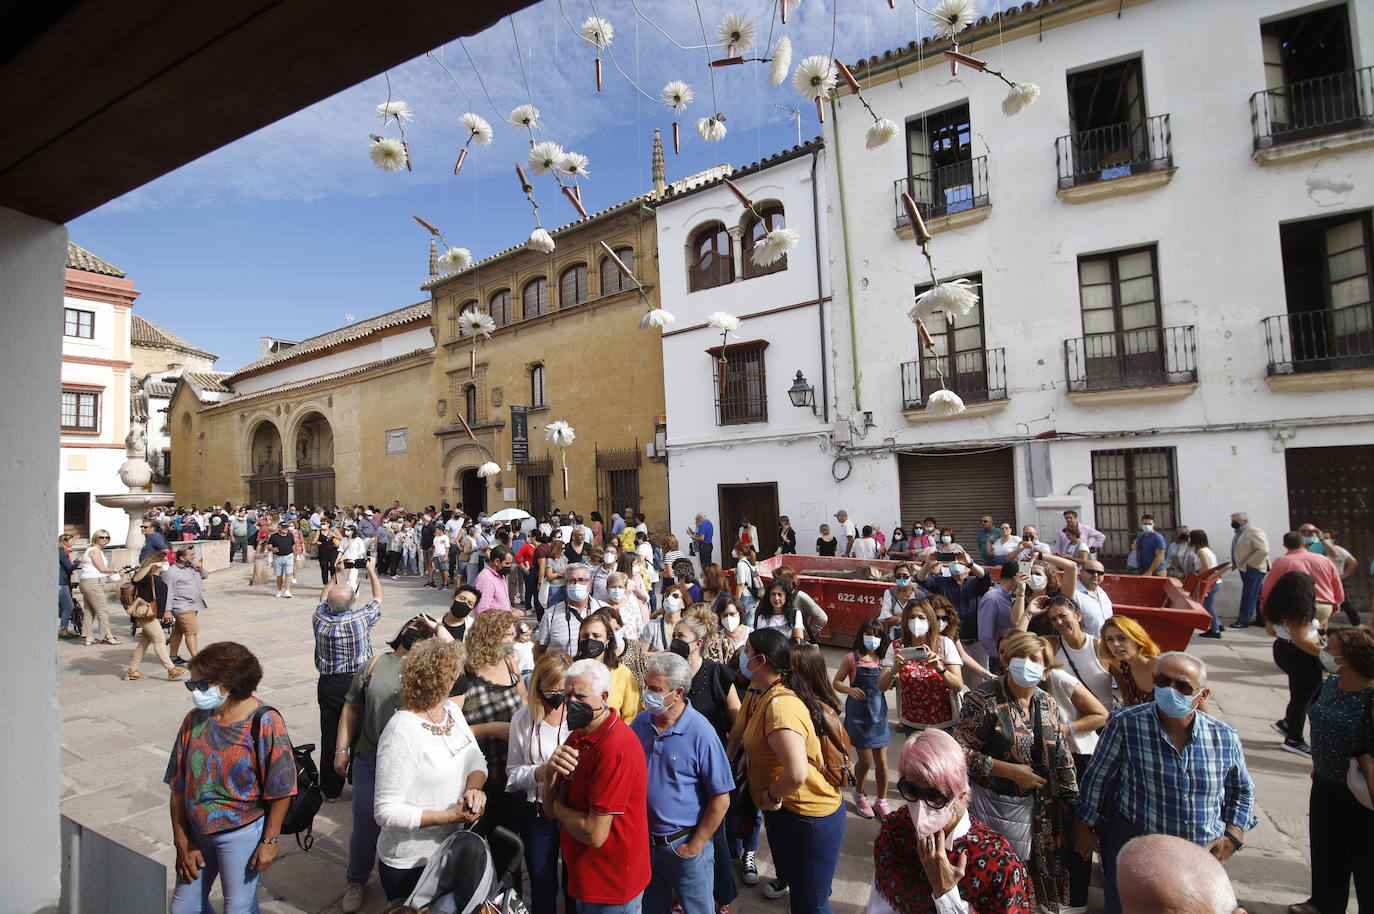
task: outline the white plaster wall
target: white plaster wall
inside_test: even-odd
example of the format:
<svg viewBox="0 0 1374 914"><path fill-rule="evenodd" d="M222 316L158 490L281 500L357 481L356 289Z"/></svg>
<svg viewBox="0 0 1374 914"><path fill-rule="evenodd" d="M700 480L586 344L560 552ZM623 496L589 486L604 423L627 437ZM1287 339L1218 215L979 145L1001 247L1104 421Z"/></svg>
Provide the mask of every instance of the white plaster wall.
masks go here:
<svg viewBox="0 0 1374 914"><path fill-rule="evenodd" d="M317 357L306 356L286 362L279 368L233 382L233 389L240 395L258 392L279 385L312 378L376 361L406 354L433 345L430 330L427 324L416 329L378 339L358 347L339 352L323 354Z"/></svg>
<svg viewBox="0 0 1374 914"><path fill-rule="evenodd" d="M3 311L12 326L22 331L0 335L0 383L8 390L48 391L48 396L0 398L0 427L5 433L6 472L0 478L0 500L15 517L40 518L39 529L53 529L58 502L57 473L52 460L58 449L63 290L67 235L64 227L0 207L0 275L4 276ZM9 582L7 596L13 606L31 607L34 611L13 613L7 623L9 637L23 646L0 669L0 690L6 695L8 721L24 721L23 738L0 741L0 770L9 776L9 788L0 792L0 820L11 826L0 830L0 884L4 890L4 910L23 912L55 910L59 897L59 753L54 624L56 577L22 573ZM14 567L38 569L52 567L54 542L47 537L19 537L12 545Z"/></svg>
<svg viewBox="0 0 1374 914"><path fill-rule="evenodd" d="M1178 5L1160 0L1020 40L963 47L1019 80L1037 82L1043 94L1033 106L1012 119L999 112L1005 86L965 67L953 79L944 64L865 90L876 111L899 122L968 99L976 156L987 154L992 215L980 224L935 235L931 248L940 277L983 272L985 347L1005 347L1010 404L1000 415L910 425L901 414L899 363L918 358L918 340L908 318L915 284L929 280L917 245L894 234L893 182L905 175L905 146L901 138L870 152L862 141L871 118L852 97L826 125L830 168L837 345L850 333L846 280L852 283L862 381L855 409L873 410L879 433L901 445L1022 438L1049 430L1107 435L1095 447L1151 446L1167 440L1169 429L1237 422L1301 424L1312 417L1352 416L1341 433L1301 431L1304 440L1333 437L1333 443L1361 443L1374 435L1368 389L1312 394L1275 393L1265 383L1267 356L1262 318L1286 312L1278 231L1281 223L1374 207L1374 151L1366 150L1296 164L1262 167L1251 161L1250 94L1264 86L1259 29L1261 19L1302 8L1282 0L1230 0L1188 5L1189 26L1178 29ZM1064 340L1083 335L1076 266L1078 255L1146 244L1157 244L1163 327L1195 325L1200 389L1179 402L1123 407L1078 407L1065 397ZM1148 115L1170 114L1176 173L1170 185L1130 196L1076 206L1056 199L1055 138L1069 133L1065 69L1075 69L1142 53ZM1215 470L1233 442L1229 435L1182 436L1179 454L1180 507L1190 523L1204 504L1215 513L1258 498L1273 530L1286 525L1282 460L1254 457L1255 473L1237 478ZM1059 462L1091 447L1056 442L1051 449L1056 487L1092 478L1086 469L1060 472ZM1350 4L1357 67L1374 59L1374 35L1360 33L1356 4ZM848 277L841 239L839 190L842 175L852 260ZM1110 435L1146 429L1166 430L1159 439L1124 441ZM1021 509L1031 511L1029 492L1020 492ZM1197 488L1198 479L1216 480L1214 488ZM1256 441L1267 451L1267 436L1242 436Z"/></svg>
<svg viewBox="0 0 1374 914"><path fill-rule="evenodd" d="M127 536L128 516L121 510L100 505L95 500L96 495L117 494L127 492L127 487L118 479L118 470L126 458L123 447L118 449L108 448L62 448L59 459L59 492L90 492L89 516L91 532L104 528L112 534L111 545L121 545ZM62 516L63 497L56 501L58 514L54 529L59 532L63 529ZM72 469L80 466L80 460L73 462L71 457L84 458L86 469Z"/></svg>

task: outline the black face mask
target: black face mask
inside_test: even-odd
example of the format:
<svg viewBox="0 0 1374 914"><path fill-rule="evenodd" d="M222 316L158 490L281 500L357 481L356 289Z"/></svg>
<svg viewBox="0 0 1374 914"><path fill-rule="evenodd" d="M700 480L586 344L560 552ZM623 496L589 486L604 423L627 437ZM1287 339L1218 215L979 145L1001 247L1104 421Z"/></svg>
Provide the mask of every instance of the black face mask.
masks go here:
<svg viewBox="0 0 1374 914"><path fill-rule="evenodd" d="M573 730L581 729L591 724L597 714L602 709L594 709L583 702L568 698L566 720L569 728Z"/></svg>
<svg viewBox="0 0 1374 914"><path fill-rule="evenodd" d="M399 638L399 646L409 651L413 648L415 644L427 637L426 633L414 628L411 628L404 631Z"/></svg>
<svg viewBox="0 0 1374 914"><path fill-rule="evenodd" d="M676 654L684 659L688 658L690 654L690 645L685 641L678 638L673 638L667 649Z"/></svg>
<svg viewBox="0 0 1374 914"><path fill-rule="evenodd" d="M1239 529L1243 526L1241 522L1236 521L1232 521L1230 525L1233 529Z"/></svg>
<svg viewBox="0 0 1374 914"><path fill-rule="evenodd" d="M466 693L469 689L471 685L471 677L466 671L457 677L450 693L450 697L460 696Z"/></svg>
<svg viewBox="0 0 1374 914"><path fill-rule="evenodd" d="M463 601L454 600L451 604L449 612L454 618L463 619L467 617L472 611L472 607Z"/></svg>
<svg viewBox="0 0 1374 914"><path fill-rule="evenodd" d="M594 659L599 657L605 652L606 646L604 642L599 641L592 639L581 639L578 643L578 651L575 659Z"/></svg>
<svg viewBox="0 0 1374 914"><path fill-rule="evenodd" d="M550 692L548 693L541 693L541 698L545 706L550 709L557 709L563 704L565 697L564 692Z"/></svg>

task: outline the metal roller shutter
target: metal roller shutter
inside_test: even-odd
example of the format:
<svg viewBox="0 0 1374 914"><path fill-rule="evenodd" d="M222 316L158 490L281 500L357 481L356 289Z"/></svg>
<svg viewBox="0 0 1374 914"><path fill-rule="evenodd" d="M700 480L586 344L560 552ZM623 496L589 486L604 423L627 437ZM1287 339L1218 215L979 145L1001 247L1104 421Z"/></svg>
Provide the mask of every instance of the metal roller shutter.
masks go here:
<svg viewBox="0 0 1374 914"><path fill-rule="evenodd" d="M927 516L934 516L940 525L954 528L956 540L974 555L977 549L977 533L982 515L990 514L996 523L1009 522L1016 526L1013 448L1007 448L936 455L898 455L901 511L901 521L908 532Z"/></svg>

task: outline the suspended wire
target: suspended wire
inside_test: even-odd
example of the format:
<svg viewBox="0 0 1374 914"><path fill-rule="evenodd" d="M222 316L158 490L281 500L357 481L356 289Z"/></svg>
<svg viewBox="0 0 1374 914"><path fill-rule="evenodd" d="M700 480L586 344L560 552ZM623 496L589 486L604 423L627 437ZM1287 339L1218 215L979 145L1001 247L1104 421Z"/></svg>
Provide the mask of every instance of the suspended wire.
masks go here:
<svg viewBox="0 0 1374 914"><path fill-rule="evenodd" d="M710 45L705 28L699 0L693 0L703 38L708 43L704 46L707 62L707 71L712 97L713 115L720 112L719 105L716 96L716 90L711 62Z"/></svg>
<svg viewBox="0 0 1374 914"><path fill-rule="evenodd" d="M458 41L474 72L482 89L483 93L492 109L495 111L499 119L506 120L506 113L501 111L492 99L483 79L480 71L467 48L461 36Z"/></svg>
<svg viewBox="0 0 1374 914"><path fill-rule="evenodd" d="M463 88L449 68L448 68L440 57L435 55L433 51L427 51L426 56L435 61L448 76L458 90L464 97L468 108L471 109L472 105L472 100L470 96Z"/></svg>
<svg viewBox="0 0 1374 914"><path fill-rule="evenodd" d="M647 99L658 104L668 105L665 101L645 91L620 65L610 45L602 48L585 38L582 34L580 29L576 27L568 17L562 3L562 0L558 0L557 5L560 13L565 22L579 39L597 49L598 56L603 49L614 67L632 88L642 96ZM594 3L589 2L593 15L600 17Z"/></svg>
<svg viewBox="0 0 1374 914"><path fill-rule="evenodd" d="M533 98L525 67L517 30L512 16L509 15L506 17L509 24L513 35L516 52L522 78L526 91L528 104L533 105Z"/></svg>
<svg viewBox="0 0 1374 914"><path fill-rule="evenodd" d="M837 22L838 0L832 3L832 33L829 57L833 60L836 41L837 27Z"/></svg>
<svg viewBox="0 0 1374 914"><path fill-rule="evenodd" d="M635 10L636 14L678 48L684 50L695 50L720 46L710 44L703 27L703 37L708 43L700 46L694 45L683 45L660 27L641 10L634 0L629 0L630 6ZM698 16L701 13L698 8Z"/></svg>

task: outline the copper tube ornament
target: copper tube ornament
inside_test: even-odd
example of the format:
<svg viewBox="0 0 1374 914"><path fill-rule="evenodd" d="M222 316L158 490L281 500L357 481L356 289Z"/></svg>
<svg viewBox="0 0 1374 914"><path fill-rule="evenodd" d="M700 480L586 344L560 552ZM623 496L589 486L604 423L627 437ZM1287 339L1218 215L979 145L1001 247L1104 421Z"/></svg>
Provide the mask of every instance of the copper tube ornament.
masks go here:
<svg viewBox="0 0 1374 914"><path fill-rule="evenodd" d="M818 122L824 125L824 112L822 100L819 96L815 100Z"/></svg>
<svg viewBox="0 0 1374 914"><path fill-rule="evenodd" d="M403 138L401 142L405 155L405 164L408 172L413 172L412 161L407 142Z"/></svg>
<svg viewBox="0 0 1374 914"><path fill-rule="evenodd" d="M569 496L569 472L565 462L562 468L562 480L563 498L566 500Z"/></svg>
<svg viewBox="0 0 1374 914"><path fill-rule="evenodd" d="M838 72L853 91L857 93L861 90L861 86L847 66L847 65L837 58L832 60Z"/></svg>
<svg viewBox="0 0 1374 914"><path fill-rule="evenodd" d="M467 147L464 147L460 152L453 170L453 175L458 175L468 153Z"/></svg>
<svg viewBox="0 0 1374 914"><path fill-rule="evenodd" d="M470 351L470 377L475 379L476 369L476 354L475 345Z"/></svg>
<svg viewBox="0 0 1374 914"><path fill-rule="evenodd" d="M950 71L952 76L957 76L958 70L958 58L953 56L949 57L950 65ZM950 51L957 55L959 52L959 46L957 42L952 42L951 45Z"/></svg>
<svg viewBox="0 0 1374 914"><path fill-rule="evenodd" d="M672 124L672 130L673 146L675 154L680 154L680 128L679 123L675 120Z"/></svg>
<svg viewBox="0 0 1374 914"><path fill-rule="evenodd" d="M922 319L918 317L915 321L922 348L934 349L934 342Z"/></svg>
<svg viewBox="0 0 1374 914"><path fill-rule="evenodd" d="M987 65L986 61L961 53L956 45L951 49L946 49L943 53L951 62L952 69L957 68L959 62L980 72L986 71Z"/></svg>
<svg viewBox="0 0 1374 914"><path fill-rule="evenodd" d="M599 240L598 244L609 260L625 277L634 279L634 275L631 269L619 258L608 244L603 240Z"/></svg>
<svg viewBox="0 0 1374 914"><path fill-rule="evenodd" d="M567 185L560 185L564 194L583 218L587 218L588 214L578 196L574 192L573 188Z"/></svg>
<svg viewBox="0 0 1374 914"><path fill-rule="evenodd" d="M515 170L520 181L523 192L527 194L532 193L533 189L532 185L528 180L522 167L519 163L515 163Z"/></svg>
<svg viewBox="0 0 1374 914"><path fill-rule="evenodd" d="M902 203L913 229L914 237L918 244L923 245L929 243L932 237L921 216L918 208L911 195L903 191L902 198Z"/></svg>
<svg viewBox="0 0 1374 914"><path fill-rule="evenodd" d="M411 216L415 221L436 237L440 236L438 229L418 216Z"/></svg>
<svg viewBox="0 0 1374 914"><path fill-rule="evenodd" d="M595 70L597 91L602 91L603 85L603 81L602 62L599 56L595 58Z"/></svg>
<svg viewBox="0 0 1374 914"><path fill-rule="evenodd" d="M746 195L733 181L728 178L724 178L723 182L740 203L747 209L752 209L755 205L751 198Z"/></svg>

